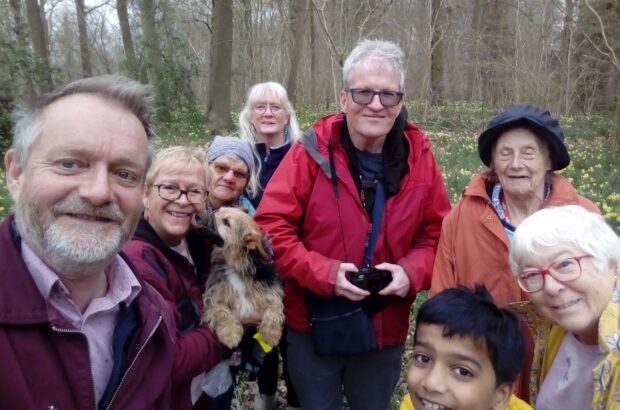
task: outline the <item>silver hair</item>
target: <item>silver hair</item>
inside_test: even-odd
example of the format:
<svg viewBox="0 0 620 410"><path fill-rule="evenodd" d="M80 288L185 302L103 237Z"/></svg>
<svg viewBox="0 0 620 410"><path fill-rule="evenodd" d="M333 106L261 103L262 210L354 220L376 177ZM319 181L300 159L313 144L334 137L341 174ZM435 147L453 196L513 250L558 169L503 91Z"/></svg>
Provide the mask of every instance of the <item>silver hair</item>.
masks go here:
<svg viewBox="0 0 620 410"><path fill-rule="evenodd" d="M620 268L620 238L605 221L602 216L575 205L557 207L544 209L536 212L524 220L516 230L510 248L510 261L514 274L521 272L525 259L531 254L540 254L541 249L551 249L562 244L570 245L579 251L592 256L594 264L600 271L610 266L616 269Z"/></svg>
<svg viewBox="0 0 620 410"><path fill-rule="evenodd" d="M352 72L356 65L366 58L374 58L382 60L400 74L400 91L404 90L406 72L404 64L404 54L402 50L396 43L389 41L377 39L362 39L351 52L345 61L343 67L343 80L344 88L348 88Z"/></svg>
<svg viewBox="0 0 620 410"><path fill-rule="evenodd" d="M12 133L13 137L12 148L15 152L17 160L22 164L26 164L28 160L32 146L43 130L42 115L46 107L66 96L78 94L89 94L98 96L115 103L133 113L142 124L149 140L149 165L153 155L152 142L155 136L153 101L153 97L150 87L122 75L104 75L77 80L55 91L41 96L32 101L20 106L12 113L13 127Z"/></svg>
<svg viewBox="0 0 620 410"><path fill-rule="evenodd" d="M295 141L301 137L301 133L295 111L291 102L288 97L286 89L280 83L274 82L264 82L253 85L248 92L245 104L239 116L239 123L240 137L254 147L256 140L256 135L255 130L250 120L252 108L259 101L266 96L273 96L283 107L289 118L288 122L289 134L292 140Z"/></svg>

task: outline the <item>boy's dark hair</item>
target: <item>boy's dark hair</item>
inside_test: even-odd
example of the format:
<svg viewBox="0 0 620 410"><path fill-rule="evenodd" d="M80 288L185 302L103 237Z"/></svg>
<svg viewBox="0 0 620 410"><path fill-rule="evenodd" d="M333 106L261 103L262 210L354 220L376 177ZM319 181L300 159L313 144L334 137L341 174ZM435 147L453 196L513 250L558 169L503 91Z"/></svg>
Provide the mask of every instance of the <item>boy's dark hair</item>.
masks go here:
<svg viewBox="0 0 620 410"><path fill-rule="evenodd" d="M501 309L495 305L493 298L484 285L476 285L474 291L463 287L446 289L423 303L416 317L416 326L423 324L431 324L443 326L442 336L451 337L455 335L462 337L469 337L486 348L494 369L496 378L496 387L515 381L522 367L525 354L525 340L520 330L518 320L514 313L506 309ZM417 339L414 333L414 346Z"/></svg>

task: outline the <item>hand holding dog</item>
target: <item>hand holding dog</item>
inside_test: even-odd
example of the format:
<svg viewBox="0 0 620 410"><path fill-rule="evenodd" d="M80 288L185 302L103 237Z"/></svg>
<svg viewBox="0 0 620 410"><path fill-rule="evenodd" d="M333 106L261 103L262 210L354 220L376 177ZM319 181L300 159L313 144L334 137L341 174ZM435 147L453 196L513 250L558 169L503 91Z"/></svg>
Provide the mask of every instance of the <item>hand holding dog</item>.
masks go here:
<svg viewBox="0 0 620 410"><path fill-rule="evenodd" d="M390 271L392 275L392 281L383 289L378 294L383 296L394 295L401 297L405 297L408 293L410 289L410 282L409 278L404 270L400 265L385 262L375 266L376 268Z"/></svg>
<svg viewBox="0 0 620 410"><path fill-rule="evenodd" d="M335 286L335 296L342 296L353 301L359 301L370 295L371 293L352 284L347 277L347 272L357 272L358 268L352 263L341 263L337 272Z"/></svg>

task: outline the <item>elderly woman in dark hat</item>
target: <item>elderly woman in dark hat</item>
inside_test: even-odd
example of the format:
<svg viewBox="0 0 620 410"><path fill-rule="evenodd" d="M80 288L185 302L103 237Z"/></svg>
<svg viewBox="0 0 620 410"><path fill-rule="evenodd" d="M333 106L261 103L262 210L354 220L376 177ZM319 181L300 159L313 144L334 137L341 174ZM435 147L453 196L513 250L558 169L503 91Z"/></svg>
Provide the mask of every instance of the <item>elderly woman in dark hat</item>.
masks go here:
<svg viewBox="0 0 620 410"><path fill-rule="evenodd" d="M509 108L492 119L478 140L478 149L481 160L490 169L473 177L458 203L443 222L434 268L430 295L435 294L446 288L462 285L472 288L477 283L482 283L487 287L498 305L503 306L509 303L528 299L514 280L508 258L510 244L515 229L527 217L542 208L572 204L581 206L591 211L600 212L594 203L578 194L568 180L554 172L567 167L570 160L564 141L564 135L558 121L552 117L549 112L529 105L516 105Z"/></svg>

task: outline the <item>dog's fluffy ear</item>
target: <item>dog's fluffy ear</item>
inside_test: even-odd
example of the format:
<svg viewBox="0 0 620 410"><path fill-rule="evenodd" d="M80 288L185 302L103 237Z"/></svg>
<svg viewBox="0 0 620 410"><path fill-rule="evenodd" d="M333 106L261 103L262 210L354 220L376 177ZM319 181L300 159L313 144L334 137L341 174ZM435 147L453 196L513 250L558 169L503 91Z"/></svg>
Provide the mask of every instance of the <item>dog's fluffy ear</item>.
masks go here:
<svg viewBox="0 0 620 410"><path fill-rule="evenodd" d="M245 248L251 251L255 251L259 253L263 258L268 258L269 256L263 246L262 241L262 233L258 230L253 229L247 233L243 237L243 243Z"/></svg>

